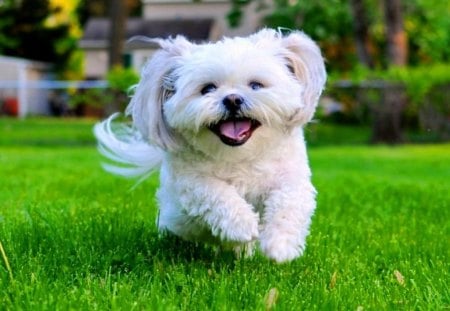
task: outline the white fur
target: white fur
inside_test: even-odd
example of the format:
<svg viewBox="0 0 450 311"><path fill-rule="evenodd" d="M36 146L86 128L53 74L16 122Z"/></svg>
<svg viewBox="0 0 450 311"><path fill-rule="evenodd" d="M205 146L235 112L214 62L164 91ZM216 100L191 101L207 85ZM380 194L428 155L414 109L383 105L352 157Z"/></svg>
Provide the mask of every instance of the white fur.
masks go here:
<svg viewBox="0 0 450 311"><path fill-rule="evenodd" d="M290 261L303 253L312 215L315 208L315 190L311 182L302 128L312 117L326 79L324 63L317 45L303 33L295 31L285 36L275 30L265 29L245 38L226 38L216 43L194 44L179 36L173 39L150 39L161 47L144 68L127 112L133 119L133 125L118 125L118 129L114 128L111 118L97 125L95 131L102 154L119 163L119 167L107 166L107 170L126 176L144 175L160 168L160 187L157 193L160 211L158 226L161 231L169 231L185 239L215 242L251 253L252 246L257 244L267 257L279 262ZM239 114L259 121L261 125L243 145L233 147L225 144L208 128L229 114L221 100L229 94L237 94L245 100ZM214 83L218 88L202 96L201 88L209 83ZM253 90L248 84L253 81L262 82L263 88Z"/></svg>

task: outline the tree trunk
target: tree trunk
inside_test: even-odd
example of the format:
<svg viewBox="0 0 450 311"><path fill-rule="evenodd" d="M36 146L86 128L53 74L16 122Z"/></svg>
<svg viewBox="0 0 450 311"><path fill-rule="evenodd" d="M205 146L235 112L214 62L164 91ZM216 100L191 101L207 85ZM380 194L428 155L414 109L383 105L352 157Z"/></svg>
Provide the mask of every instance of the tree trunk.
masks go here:
<svg viewBox="0 0 450 311"><path fill-rule="evenodd" d="M387 59L389 64L392 65L403 66L407 64L408 52L407 36L404 27L401 0L384 0L384 10L386 30L387 42Z"/></svg>
<svg viewBox="0 0 450 311"><path fill-rule="evenodd" d="M110 70L114 66L123 64L123 44L125 37L126 22L127 14L127 10L125 0L111 0L110 12L110 16L111 26L109 40L109 66Z"/></svg>
<svg viewBox="0 0 450 311"><path fill-rule="evenodd" d="M406 94L403 87L396 85L385 84L380 90L381 94L381 101L372 104L372 114L373 118L372 123L372 137L371 139L372 143L378 143L397 144L403 142L404 138L402 128L402 117L406 102Z"/></svg>
<svg viewBox="0 0 450 311"><path fill-rule="evenodd" d="M369 31L369 20L368 20L363 0L351 0L350 3L353 19L354 33L357 55L360 62L365 66L369 68L373 68L373 61L369 49L370 44Z"/></svg>
<svg viewBox="0 0 450 311"><path fill-rule="evenodd" d="M404 140L402 126L403 113L407 103L407 99L404 88L386 85L384 86L382 99L373 110L373 122L372 141L378 143L388 143L393 144L402 142ZM387 44L387 61L388 65L403 66L407 64L407 38L404 29L402 11L401 0L384 0L384 10Z"/></svg>

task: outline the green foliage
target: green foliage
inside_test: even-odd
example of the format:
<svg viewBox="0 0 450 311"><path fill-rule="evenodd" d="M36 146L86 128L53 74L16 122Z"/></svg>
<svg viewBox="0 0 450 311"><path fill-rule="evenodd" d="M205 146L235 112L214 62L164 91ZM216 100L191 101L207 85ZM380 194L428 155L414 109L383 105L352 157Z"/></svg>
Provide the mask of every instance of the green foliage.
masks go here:
<svg viewBox="0 0 450 311"><path fill-rule="evenodd" d="M410 54L410 63L415 65L422 63L450 62L450 2L438 0L410 0L404 1L405 7L405 28L409 36Z"/></svg>
<svg viewBox="0 0 450 311"><path fill-rule="evenodd" d="M111 90L105 89L95 88L91 88L93 89L79 90L69 98L69 105L73 108L80 106L87 106L99 108L103 108L115 100Z"/></svg>
<svg viewBox="0 0 450 311"><path fill-rule="evenodd" d="M277 265L264 259L260 254L249 260L235 260L231 254L219 252L207 247L158 236L155 224L157 213L154 196L158 178L152 177L130 192L134 182L109 175L99 168L100 159L92 135L93 121L62 119L36 119L28 120L0 119L0 176L8 176L0 179L0 240L6 255L0 257L0 304L4 310L291 310L440 310L450 306L449 286L450 256L448 245L450 211L447 207L450 157L448 145L409 146L396 147L336 146L331 145L309 149L314 184L318 190L318 204L304 256L289 264ZM326 132L338 136L342 134L338 126ZM12 274L11 279L4 258L8 259ZM269 296L274 292L278 293L271 303ZM344 137L352 134L345 130Z"/></svg>
<svg viewBox="0 0 450 311"><path fill-rule="evenodd" d="M72 52L69 57L66 61L62 75L63 78L69 80L83 80L85 77L83 72L85 57L85 55L82 50L78 49Z"/></svg>
<svg viewBox="0 0 450 311"><path fill-rule="evenodd" d="M434 87L446 85L450 85L450 64L437 64L432 66L412 67L406 67L402 68L394 67L379 75L388 81L399 82L405 86L407 94L413 104L421 104L424 100L425 96L427 96ZM440 103L443 105L449 103Z"/></svg>
<svg viewBox="0 0 450 311"><path fill-rule="evenodd" d="M48 61L56 57L54 50L54 43L49 41L55 34L62 35L66 30L62 28L54 29L49 34L46 30L44 24L47 17L51 12L50 6L48 0L28 0L22 1L8 0L0 6L0 25L1 27L0 32L9 44L0 45L0 53L13 56L17 56L44 61ZM0 44L5 42L4 39Z"/></svg>
<svg viewBox="0 0 450 311"><path fill-rule="evenodd" d="M348 73L346 77L355 84L369 83L372 81L384 81L390 83L396 83L404 86L411 103L418 105L424 102L424 98L436 87L450 85L450 64L437 63L432 65L413 67L392 67L386 70L370 70L361 66L356 67L353 71ZM330 86L343 79L339 73L334 75L330 75L329 80ZM446 105L446 102L442 102L441 105Z"/></svg>
<svg viewBox="0 0 450 311"><path fill-rule="evenodd" d="M78 92L70 97L70 104L73 108L79 105L85 105L93 107L102 108L110 106L112 110L122 110L128 102L128 94L131 93L131 89L139 80L139 75L131 68L124 68L119 66L112 69L107 73L106 78L109 86L105 89L96 89L96 88L78 91Z"/></svg>
<svg viewBox="0 0 450 311"><path fill-rule="evenodd" d="M291 29L301 29L318 41L322 41L326 40L332 42L337 43L343 38L351 36L352 32L352 20L349 11L348 1L342 0L312 1L301 1L275 0L275 8L273 12L267 16L265 20L268 26L273 27L283 27Z"/></svg>
<svg viewBox="0 0 450 311"><path fill-rule="evenodd" d="M3 54L5 50L12 49L16 48L18 44L18 38L8 36L4 31L0 31L0 54ZM2 16L2 18L0 18L0 30L2 30L8 27L14 23L14 17L10 15L6 17L6 15L1 13L1 6L0 9L0 13Z"/></svg>
<svg viewBox="0 0 450 311"><path fill-rule="evenodd" d="M77 48L77 43L78 37L71 33L72 24L64 23L51 26L46 25L48 17L58 13L59 9L51 6L49 0L6 0L0 6L0 54L25 58L54 64L56 70L59 74L63 74L66 67L71 60L72 54ZM71 72L75 71L73 64L72 65ZM80 72L81 66L76 71Z"/></svg>
<svg viewBox="0 0 450 311"><path fill-rule="evenodd" d="M108 82L110 88L116 91L123 92L128 92L132 86L138 83L139 79L139 75L131 68L124 68L120 66L116 66L108 72L106 78Z"/></svg>

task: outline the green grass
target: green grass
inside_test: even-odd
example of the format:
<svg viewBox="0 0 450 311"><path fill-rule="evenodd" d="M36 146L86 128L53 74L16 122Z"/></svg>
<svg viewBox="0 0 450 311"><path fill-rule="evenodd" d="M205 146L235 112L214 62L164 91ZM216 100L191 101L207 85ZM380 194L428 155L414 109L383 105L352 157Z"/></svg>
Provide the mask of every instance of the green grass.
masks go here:
<svg viewBox="0 0 450 311"><path fill-rule="evenodd" d="M290 264L278 265L268 261L260 255L248 260L236 260L229 253L216 253L208 247L186 243L175 239L158 237L155 226L156 209L154 191L157 186L157 177L152 177L130 192L134 182L109 175L101 170L91 131L93 121L37 119L25 120L0 119L0 241L6 255L0 254L0 310L264 310L274 295L274 310L440 310L450 308L449 278L450 262L450 190L450 145L368 146L361 144L367 131L318 125L307 133L313 141L309 150L314 182L318 190L318 204L304 256Z"/></svg>

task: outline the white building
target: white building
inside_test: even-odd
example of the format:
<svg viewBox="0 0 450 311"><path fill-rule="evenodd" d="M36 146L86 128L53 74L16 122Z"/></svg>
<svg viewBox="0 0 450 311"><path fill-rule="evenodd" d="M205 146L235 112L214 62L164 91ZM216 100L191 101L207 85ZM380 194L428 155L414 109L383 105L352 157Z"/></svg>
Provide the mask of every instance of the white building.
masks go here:
<svg viewBox="0 0 450 311"><path fill-rule="evenodd" d="M39 81L50 79L50 66L44 63L13 57L0 56L0 112L6 114L22 116L33 114L49 114L50 110L48 102L49 94L49 90L39 87Z"/></svg>
<svg viewBox="0 0 450 311"><path fill-rule="evenodd" d="M131 18L127 20L124 41L134 36L160 37L164 38L180 34L185 36L190 40L199 42L214 41L224 36L245 36L260 28L262 18L269 8L263 10L257 8L261 1L255 1L243 8L243 18L239 27L231 28L228 24L227 15L231 10L231 2L227 0L203 0L199 1L187 0L142 0L143 8L143 18ZM105 18L94 18L89 20L85 28L83 37L80 42L80 47L85 51L85 76L89 79L103 79L108 69L108 52L110 21ZM125 63L139 71L143 64L153 53L155 46L135 42L135 43L125 45ZM272 0L266 0L268 4Z"/></svg>
<svg viewBox="0 0 450 311"><path fill-rule="evenodd" d="M261 20L269 7L268 6L264 9L261 7L261 1L254 1L248 5L243 7L243 16L240 25L235 28L230 27L226 17L231 10L232 6L231 1L227 0L203 0L195 2L191 0L142 0L143 6L143 18L150 20L177 20L184 19L188 20L203 19L212 19L213 23L210 29L209 39L214 41L224 36L237 36L248 35L256 30L261 24ZM265 2L267 6L271 1L267 0Z"/></svg>

